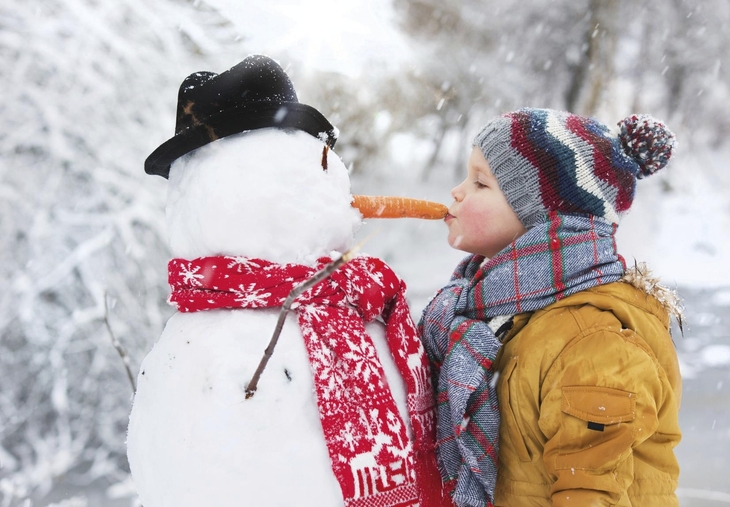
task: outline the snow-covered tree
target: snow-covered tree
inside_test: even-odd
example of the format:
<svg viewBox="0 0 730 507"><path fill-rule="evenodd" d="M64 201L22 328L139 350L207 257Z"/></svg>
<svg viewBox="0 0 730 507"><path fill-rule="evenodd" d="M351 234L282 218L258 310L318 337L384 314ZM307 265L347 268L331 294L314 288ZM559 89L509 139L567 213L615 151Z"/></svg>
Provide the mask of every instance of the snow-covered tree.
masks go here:
<svg viewBox="0 0 730 507"><path fill-rule="evenodd" d="M534 2L473 0L393 0L402 27L414 43L413 73L420 76L429 88L442 91L429 114L439 122L432 139L435 155L448 131L472 130L495 114L523 106L559 108L594 116L610 122L636 111L649 112L668 121L687 140L721 143L727 140L730 84L726 48L730 42L730 6L721 0L674 0L666 3L626 0L539 0Z"/></svg>
<svg viewBox="0 0 730 507"><path fill-rule="evenodd" d="M143 158L173 133L177 88L185 74L198 70L222 71L246 55L230 25L217 13L199 2L184 0L101 2L90 0L11 0L0 5L0 77L4 99L0 105L0 260L0 429L0 505L6 506L36 490L42 493L59 477L71 475L78 481L92 481L100 476L111 480L126 467L124 437L132 390L105 324L105 316L129 355L134 374L143 354L159 335L167 315L166 261L168 257L164 228L164 180L143 174Z"/></svg>

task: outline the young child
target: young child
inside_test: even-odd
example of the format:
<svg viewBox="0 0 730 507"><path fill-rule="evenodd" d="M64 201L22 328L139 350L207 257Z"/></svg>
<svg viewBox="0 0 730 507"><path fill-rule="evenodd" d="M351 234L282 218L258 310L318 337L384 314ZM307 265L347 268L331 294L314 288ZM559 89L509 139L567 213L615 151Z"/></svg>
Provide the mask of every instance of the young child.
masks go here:
<svg viewBox="0 0 730 507"><path fill-rule="evenodd" d="M457 506L677 506L678 465L673 450L680 439L678 421L681 387L678 362L669 330L669 313L679 314L677 298L640 268L628 270L617 250L614 237L620 216L632 205L636 181L665 167L674 147L674 134L651 116L632 116L620 122L618 135L598 121L564 112L540 109L523 109L492 119L475 138L466 179L451 191L454 199L447 219L450 246L471 253L457 268L449 284L440 290L424 311L419 327L438 387L438 456L440 470Z"/></svg>

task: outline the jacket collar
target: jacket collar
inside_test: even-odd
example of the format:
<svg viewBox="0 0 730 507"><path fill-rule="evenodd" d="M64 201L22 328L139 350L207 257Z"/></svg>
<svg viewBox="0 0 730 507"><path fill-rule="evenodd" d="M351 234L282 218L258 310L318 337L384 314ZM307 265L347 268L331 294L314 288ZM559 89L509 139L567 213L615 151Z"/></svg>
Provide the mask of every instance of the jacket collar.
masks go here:
<svg viewBox="0 0 730 507"><path fill-rule="evenodd" d="M613 312L624 327L634 329L636 320L641 315L649 314L657 318L665 328L670 329L670 315L676 318L681 330L683 319L683 308L679 297L676 292L661 285L643 263L628 269L621 281L594 287L571 295L536 312L526 312L514 316L513 326L501 341L506 343L525 327L530 320L554 309L574 306L591 305L601 310Z"/></svg>

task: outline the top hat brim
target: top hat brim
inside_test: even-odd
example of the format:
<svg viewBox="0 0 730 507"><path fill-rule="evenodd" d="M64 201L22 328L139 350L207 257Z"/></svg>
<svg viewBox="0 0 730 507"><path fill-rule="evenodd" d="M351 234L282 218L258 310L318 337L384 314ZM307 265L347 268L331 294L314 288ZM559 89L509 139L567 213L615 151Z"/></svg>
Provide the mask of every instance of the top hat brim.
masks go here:
<svg viewBox="0 0 730 507"><path fill-rule="evenodd" d="M145 173L152 175L159 175L167 179L171 165L175 160L192 151L218 139L246 131L265 128L295 129L304 131L326 143L330 148L334 147L337 137L335 128L321 113L312 107L298 102L259 102L243 104L217 113L183 130L157 148L145 161Z"/></svg>

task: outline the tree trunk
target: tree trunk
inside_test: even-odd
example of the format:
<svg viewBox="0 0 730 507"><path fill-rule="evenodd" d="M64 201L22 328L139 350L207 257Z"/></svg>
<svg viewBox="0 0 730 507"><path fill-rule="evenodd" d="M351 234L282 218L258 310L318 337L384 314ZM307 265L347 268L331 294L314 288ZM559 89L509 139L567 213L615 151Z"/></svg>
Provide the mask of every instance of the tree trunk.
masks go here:
<svg viewBox="0 0 730 507"><path fill-rule="evenodd" d="M469 113L463 115L460 122L460 135L459 148L455 161L454 172L455 180L459 181L465 177L466 171L466 162L468 154L471 152L471 146L469 136L471 134L468 128L469 120Z"/></svg>
<svg viewBox="0 0 730 507"><path fill-rule="evenodd" d="M594 115L604 97L606 88L614 75L614 61L616 49L616 25L618 6L618 0L591 0L590 5L591 14L588 27L585 34L583 47L587 47L585 55L581 59L573 75L566 97L566 106L568 110L579 114Z"/></svg>
<svg viewBox="0 0 730 507"><path fill-rule="evenodd" d="M426 182L428 179L436 163L448 129L447 123L442 119L437 137L434 140L435 147L431 156L425 167L421 177L422 181Z"/></svg>

